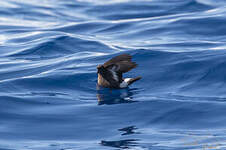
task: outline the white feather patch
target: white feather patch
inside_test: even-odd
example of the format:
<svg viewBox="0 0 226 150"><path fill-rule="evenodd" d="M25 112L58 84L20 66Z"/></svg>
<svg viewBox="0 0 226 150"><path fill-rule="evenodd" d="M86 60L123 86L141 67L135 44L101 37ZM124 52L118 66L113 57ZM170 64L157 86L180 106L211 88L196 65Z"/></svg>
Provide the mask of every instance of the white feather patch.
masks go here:
<svg viewBox="0 0 226 150"><path fill-rule="evenodd" d="M132 78L125 78L124 81L128 83Z"/></svg>
<svg viewBox="0 0 226 150"><path fill-rule="evenodd" d="M114 68L110 69L110 70L112 74L114 79L117 81L119 80L117 75L115 71L112 69Z"/></svg>
<svg viewBox="0 0 226 150"><path fill-rule="evenodd" d="M120 84L120 88L124 88L128 86L128 82L132 79L130 78L125 78L123 82L121 83Z"/></svg>

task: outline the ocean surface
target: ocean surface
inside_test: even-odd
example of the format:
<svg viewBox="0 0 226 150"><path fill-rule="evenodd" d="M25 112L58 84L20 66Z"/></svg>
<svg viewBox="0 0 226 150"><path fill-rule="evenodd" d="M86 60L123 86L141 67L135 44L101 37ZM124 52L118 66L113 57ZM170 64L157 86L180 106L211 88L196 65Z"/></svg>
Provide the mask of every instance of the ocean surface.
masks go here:
<svg viewBox="0 0 226 150"><path fill-rule="evenodd" d="M226 1L218 0L99 0L0 0L0 150L118 150L122 149L139 150L226 150ZM98 87L97 82L96 66L103 63L113 57L125 53L131 54L138 65L137 68L125 74L124 77L142 76L142 79L126 89L114 90Z"/></svg>

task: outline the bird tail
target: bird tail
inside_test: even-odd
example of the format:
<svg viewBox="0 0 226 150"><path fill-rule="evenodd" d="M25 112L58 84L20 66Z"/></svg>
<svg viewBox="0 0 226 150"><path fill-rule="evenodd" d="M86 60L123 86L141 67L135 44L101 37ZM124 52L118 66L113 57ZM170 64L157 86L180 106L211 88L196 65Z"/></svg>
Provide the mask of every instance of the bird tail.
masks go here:
<svg viewBox="0 0 226 150"><path fill-rule="evenodd" d="M128 85L129 85L136 81L141 79L140 75L139 77L137 77L133 78L128 81Z"/></svg>

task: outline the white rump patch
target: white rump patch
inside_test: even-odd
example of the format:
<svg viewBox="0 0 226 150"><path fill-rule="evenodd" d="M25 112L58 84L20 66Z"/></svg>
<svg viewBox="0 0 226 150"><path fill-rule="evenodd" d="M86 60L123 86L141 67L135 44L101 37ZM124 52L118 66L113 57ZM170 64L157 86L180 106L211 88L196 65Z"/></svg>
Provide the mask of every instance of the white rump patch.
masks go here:
<svg viewBox="0 0 226 150"><path fill-rule="evenodd" d="M128 83L132 78L125 78L124 81Z"/></svg>
<svg viewBox="0 0 226 150"><path fill-rule="evenodd" d="M126 88L128 86L128 82L133 78L125 78L123 82L121 83L120 84L120 88Z"/></svg>

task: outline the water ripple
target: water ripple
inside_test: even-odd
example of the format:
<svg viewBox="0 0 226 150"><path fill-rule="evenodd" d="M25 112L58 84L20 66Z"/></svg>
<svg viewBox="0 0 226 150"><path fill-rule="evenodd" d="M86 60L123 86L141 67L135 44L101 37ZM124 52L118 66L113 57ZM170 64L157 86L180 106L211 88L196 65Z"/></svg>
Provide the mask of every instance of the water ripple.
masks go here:
<svg viewBox="0 0 226 150"><path fill-rule="evenodd" d="M189 0L185 1L177 0L111 0L107 1L83 0L64 0L60 1L54 0L43 1L35 0L6 0L0 2L0 50L0 97L1 101L0 110L0 149L35 149L39 150L72 149L135 149L140 150L157 149L225 149L225 106L226 98L225 89L226 83L225 72L225 59L226 55L225 48L225 9L226 5L225 1L203 0ZM127 89L115 90L102 88L96 85L97 79L96 66L117 55L128 52L138 64L137 68L126 74L125 77L142 76L141 80Z"/></svg>

